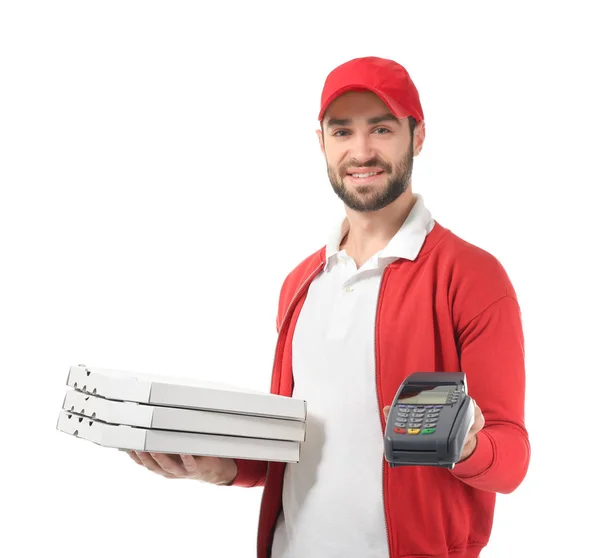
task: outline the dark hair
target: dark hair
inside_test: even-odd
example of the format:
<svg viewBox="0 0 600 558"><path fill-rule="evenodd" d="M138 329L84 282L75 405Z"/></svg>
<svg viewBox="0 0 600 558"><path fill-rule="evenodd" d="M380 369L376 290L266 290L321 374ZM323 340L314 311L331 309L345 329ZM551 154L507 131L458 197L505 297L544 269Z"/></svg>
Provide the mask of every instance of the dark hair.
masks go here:
<svg viewBox="0 0 600 558"><path fill-rule="evenodd" d="M409 116L408 118L409 124L409 128L411 136L411 138L413 138L414 132L414 130L416 126L416 120L413 116Z"/></svg>

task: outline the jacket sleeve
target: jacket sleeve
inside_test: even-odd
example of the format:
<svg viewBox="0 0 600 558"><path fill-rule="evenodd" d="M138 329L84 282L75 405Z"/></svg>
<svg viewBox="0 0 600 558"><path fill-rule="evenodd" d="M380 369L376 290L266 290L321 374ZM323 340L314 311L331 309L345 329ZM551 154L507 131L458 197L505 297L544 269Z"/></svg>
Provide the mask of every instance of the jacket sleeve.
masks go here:
<svg viewBox="0 0 600 558"><path fill-rule="evenodd" d="M520 309L516 298L509 294L497 300L472 319L459 333L458 342L462 371L466 374L468 391L481 409L485 422L483 429L477 435L477 444L473 453L465 460L456 464L452 472L457 478L478 489L507 494L515 490L525 477L530 462L530 447L528 435L524 422L525 375L524 354L524 342Z"/></svg>
<svg viewBox="0 0 600 558"><path fill-rule="evenodd" d="M267 462L265 461L234 459L238 468L238 472L236 477L230 486L247 487L264 486L267 468Z"/></svg>

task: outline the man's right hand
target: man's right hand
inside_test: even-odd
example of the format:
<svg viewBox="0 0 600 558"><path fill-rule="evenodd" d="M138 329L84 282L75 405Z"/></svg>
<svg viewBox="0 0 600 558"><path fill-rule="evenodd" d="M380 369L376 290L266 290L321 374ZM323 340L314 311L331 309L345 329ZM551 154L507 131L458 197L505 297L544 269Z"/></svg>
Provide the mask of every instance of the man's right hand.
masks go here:
<svg viewBox="0 0 600 558"><path fill-rule="evenodd" d="M127 451L128 455L138 464L153 472L170 479L192 479L218 485L230 485L237 475L237 465L233 459L208 456L181 455L161 453L151 453L139 451Z"/></svg>

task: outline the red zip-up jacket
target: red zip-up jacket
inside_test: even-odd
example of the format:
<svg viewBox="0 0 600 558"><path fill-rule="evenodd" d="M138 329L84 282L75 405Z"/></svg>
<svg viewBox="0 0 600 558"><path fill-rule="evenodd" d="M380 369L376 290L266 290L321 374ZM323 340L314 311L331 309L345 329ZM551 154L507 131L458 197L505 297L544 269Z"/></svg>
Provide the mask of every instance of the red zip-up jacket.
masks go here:
<svg viewBox="0 0 600 558"><path fill-rule="evenodd" d="M478 434L475 452L451 470L437 467L413 466L390 468L382 455L383 495L390 558L476 558L487 543L491 533L496 494L513 492L524 479L530 461L530 446L524 419L525 370L524 363L524 343L520 311L515 291L504 269L495 257L462 239L436 222L415 261L399 258L384 269L380 287L374 333L375 367L373 380L376 384L383 437L385 424L382 408L391 404L399 385L412 372L461 371L466 374L469 393L480 406L486 424ZM277 322L278 333L270 393L293 396L292 345L293 332L310 284L325 266L325 247L299 264L287 277L281 289ZM239 470L233 486L264 486L258 529L258 558L269 558L276 521L281 508L284 463L247 460L236 460ZM340 396L351 387L340 385Z"/></svg>

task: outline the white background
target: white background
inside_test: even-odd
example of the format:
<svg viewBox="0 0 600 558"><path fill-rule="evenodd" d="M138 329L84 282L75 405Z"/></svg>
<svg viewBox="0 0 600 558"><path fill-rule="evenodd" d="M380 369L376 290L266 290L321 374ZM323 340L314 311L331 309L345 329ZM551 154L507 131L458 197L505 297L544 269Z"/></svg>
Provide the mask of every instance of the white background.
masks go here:
<svg viewBox="0 0 600 558"><path fill-rule="evenodd" d="M0 546L1 556L67 555L104 556L253 556L261 489L226 488L163 479L139 467L126 456L55 431L69 365L78 363L168 375L185 375L268 391L275 343L275 317L280 284L294 265L321 246L343 209L330 187L315 133L321 88L328 71L352 57L372 55L393 58L407 67L420 92L428 131L423 153L416 158L412 184L438 221L463 238L493 253L505 266L521 300L525 332L528 370L526 419L533 449L528 477L512 495L499 495L492 538L483 557L597 556L598 478L598 227L598 38L590 2L325 2L318 4L267 2L26 1L2 2L0 10L0 356L2 387L1 499L4 518Z"/></svg>

